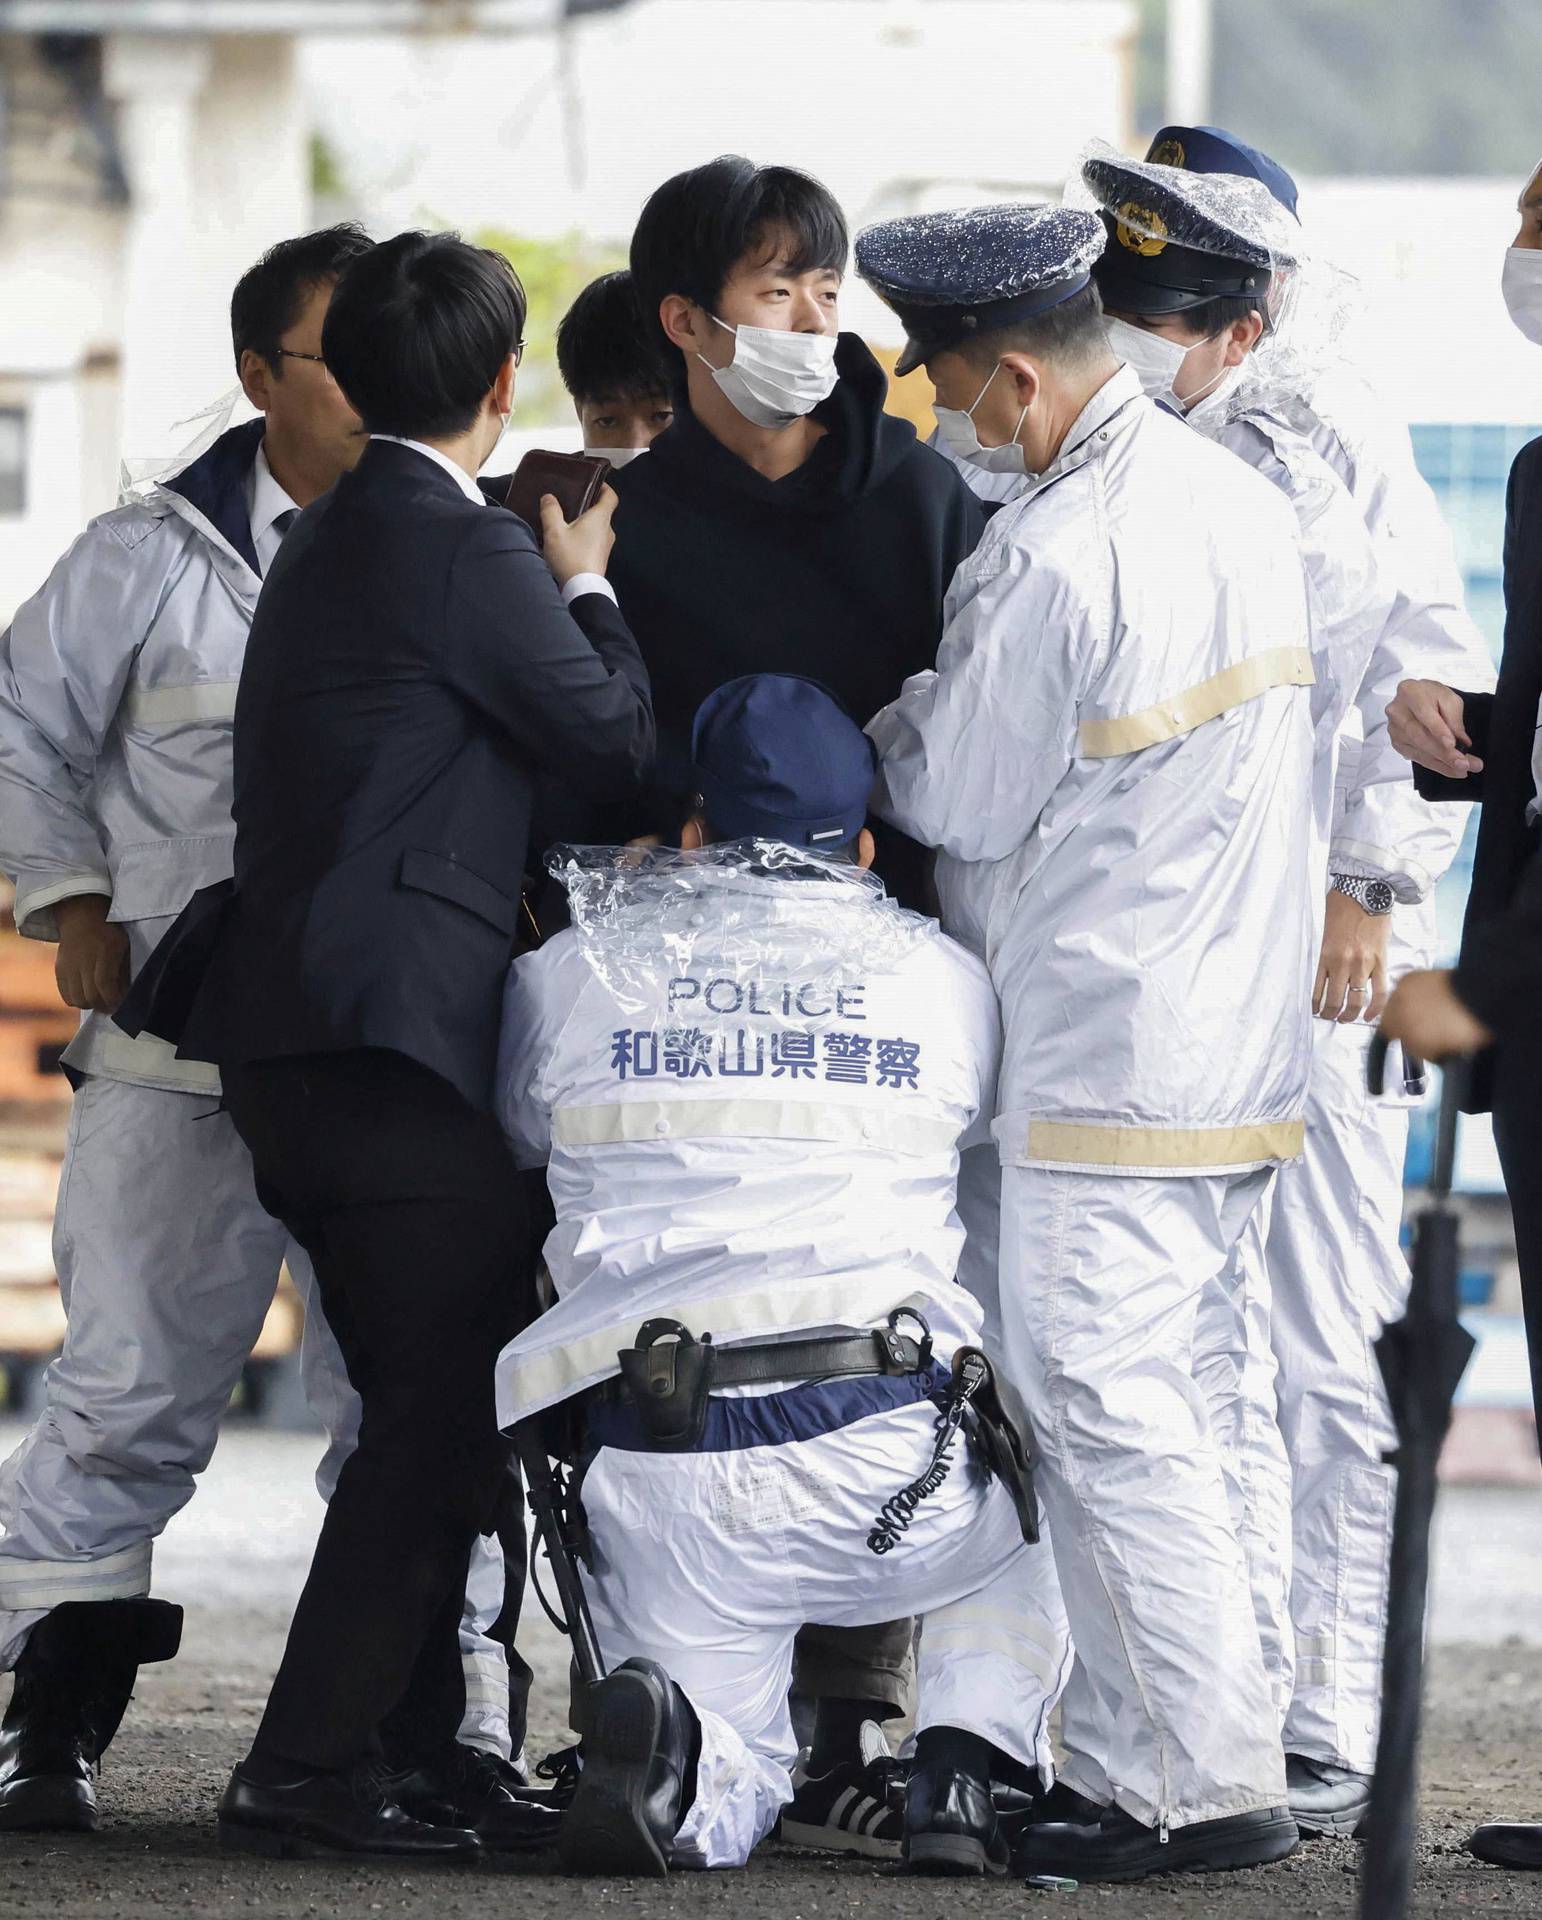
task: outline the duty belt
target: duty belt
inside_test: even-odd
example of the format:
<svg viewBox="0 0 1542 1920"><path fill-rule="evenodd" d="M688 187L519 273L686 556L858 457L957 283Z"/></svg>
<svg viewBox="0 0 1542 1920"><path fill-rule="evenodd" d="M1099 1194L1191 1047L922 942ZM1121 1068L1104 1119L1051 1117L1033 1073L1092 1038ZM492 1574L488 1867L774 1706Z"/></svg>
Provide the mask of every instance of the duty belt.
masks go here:
<svg viewBox="0 0 1542 1920"><path fill-rule="evenodd" d="M845 1377L931 1374L934 1344L925 1320L912 1308L900 1307L882 1327L860 1334L717 1349L708 1333L698 1339L679 1321L661 1318L643 1323L633 1347L617 1354L621 1377L593 1390L601 1404L628 1404L654 1447L663 1451L694 1451L702 1436L712 1387L806 1383ZM1003 1482L1016 1510L1025 1541L1038 1542L1037 1508L1032 1481L1033 1457L1027 1419L981 1349L966 1346L954 1351L949 1377L939 1392L933 1455L921 1475L883 1503L866 1540L873 1554L887 1554L897 1546L923 1503L937 1493L952 1468L955 1440L963 1430L985 1469ZM898 1331L901 1321L913 1322L922 1336L917 1340Z"/></svg>
<svg viewBox="0 0 1542 1920"><path fill-rule="evenodd" d="M932 1363L932 1339L923 1319L903 1307L890 1316L887 1325L860 1334L718 1348L707 1334L698 1339L681 1323L668 1319L650 1319L640 1329L633 1347L618 1353L620 1377L595 1390L601 1403L630 1403L653 1443L664 1448L690 1449L700 1435L708 1397L714 1389L741 1386L804 1383L859 1376L907 1376L927 1371ZM900 1332L897 1322L912 1319L922 1332L918 1340Z"/></svg>

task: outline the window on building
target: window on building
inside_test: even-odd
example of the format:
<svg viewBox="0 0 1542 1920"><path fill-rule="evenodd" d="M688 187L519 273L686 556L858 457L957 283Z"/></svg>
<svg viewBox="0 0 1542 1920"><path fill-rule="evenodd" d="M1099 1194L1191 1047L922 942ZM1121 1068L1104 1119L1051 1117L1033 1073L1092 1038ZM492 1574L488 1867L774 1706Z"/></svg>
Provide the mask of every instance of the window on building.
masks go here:
<svg viewBox="0 0 1542 1920"><path fill-rule="evenodd" d="M26 491L27 417L24 409L17 407L0 407L0 515L18 516L26 511Z"/></svg>

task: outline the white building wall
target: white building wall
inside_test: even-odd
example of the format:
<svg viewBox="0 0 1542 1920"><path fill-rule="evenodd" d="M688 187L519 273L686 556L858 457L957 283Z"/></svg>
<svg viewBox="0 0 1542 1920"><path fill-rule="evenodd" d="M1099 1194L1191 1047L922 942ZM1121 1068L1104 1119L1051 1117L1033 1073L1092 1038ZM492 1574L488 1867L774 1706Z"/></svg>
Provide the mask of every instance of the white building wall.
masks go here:
<svg viewBox="0 0 1542 1920"><path fill-rule="evenodd" d="M1300 205L1303 224L1318 248L1361 280L1364 314L1351 336L1351 349L1390 404L1409 422L1532 422L1542 419L1542 350L1524 339L1510 323L1500 290L1502 262L1518 226L1516 203L1523 181L1469 177L1450 179L1386 178L1317 179L1303 182Z"/></svg>
<svg viewBox="0 0 1542 1920"><path fill-rule="evenodd" d="M127 209L34 198L21 191L0 201L0 405L22 405L28 412L29 467L25 513L0 517L0 621L36 586L89 517L114 503L120 458L152 458L175 451L188 436L175 426L235 384L228 321L229 296L236 278L268 245L307 226L309 218L309 125L289 36L117 35L104 44L104 86L112 102L131 195Z"/></svg>
<svg viewBox="0 0 1542 1920"><path fill-rule="evenodd" d="M546 236L581 230L589 238L625 240L649 191L669 175L728 150L803 167L824 179L859 225L926 191L1010 191L1061 180L1089 132L1121 141L1129 132L1136 6L1125 0L659 0L642 0L620 12L577 19L566 30L476 43L314 39L304 45L304 71L317 118L362 202L388 226L440 219Z"/></svg>

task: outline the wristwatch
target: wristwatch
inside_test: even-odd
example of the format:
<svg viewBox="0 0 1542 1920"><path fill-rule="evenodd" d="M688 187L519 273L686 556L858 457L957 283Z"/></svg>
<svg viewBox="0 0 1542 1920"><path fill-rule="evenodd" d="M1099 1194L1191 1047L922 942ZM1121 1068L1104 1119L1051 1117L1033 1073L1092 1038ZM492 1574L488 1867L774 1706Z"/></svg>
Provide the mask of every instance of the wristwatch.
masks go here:
<svg viewBox="0 0 1542 1920"><path fill-rule="evenodd" d="M1383 880L1336 874L1332 878L1332 889L1350 898L1367 913L1374 916L1383 916L1390 913L1394 904L1394 895L1390 884Z"/></svg>

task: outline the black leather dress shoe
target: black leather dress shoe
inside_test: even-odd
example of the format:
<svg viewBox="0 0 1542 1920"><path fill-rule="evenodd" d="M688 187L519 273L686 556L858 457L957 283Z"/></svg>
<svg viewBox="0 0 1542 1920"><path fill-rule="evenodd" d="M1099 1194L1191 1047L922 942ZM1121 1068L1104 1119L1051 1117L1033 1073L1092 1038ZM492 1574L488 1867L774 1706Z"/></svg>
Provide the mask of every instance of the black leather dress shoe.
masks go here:
<svg viewBox="0 0 1542 1920"><path fill-rule="evenodd" d="M147 1598L64 1603L54 1608L32 1631L16 1664L13 1693L0 1726L0 1831L95 1831L99 1824L94 1777L128 1707L140 1665L172 1659L178 1649L183 1615L180 1607Z"/></svg>
<svg viewBox="0 0 1542 1920"><path fill-rule="evenodd" d="M1516 1869L1542 1871L1542 1823L1493 1823L1478 1827L1468 1841L1468 1850L1477 1858L1491 1864Z"/></svg>
<svg viewBox="0 0 1542 1920"><path fill-rule="evenodd" d="M237 1766L218 1807L218 1839L224 1849L284 1858L323 1858L368 1855L418 1859L425 1862L467 1860L480 1856L482 1846L474 1831L432 1824L410 1817L390 1795L391 1776L383 1766L372 1761L343 1772L300 1776L279 1786L249 1781Z"/></svg>
<svg viewBox="0 0 1542 1920"><path fill-rule="evenodd" d="M1352 1837L1360 1833L1370 1809L1372 1777L1335 1764L1289 1753L1286 1757L1288 1807L1303 1837Z"/></svg>
<svg viewBox="0 0 1542 1920"><path fill-rule="evenodd" d="M1173 1828L1165 1844L1156 1830L1144 1826L1116 1807L1104 1810L1098 1824L1042 1823L1024 1827L1012 1859L1012 1870L1025 1876L1063 1876L1086 1882L1132 1881L1160 1873L1218 1871L1261 1865L1285 1858L1299 1843L1298 1831L1286 1808L1279 1807Z"/></svg>
<svg viewBox="0 0 1542 1920"><path fill-rule="evenodd" d="M549 1795L532 1791L510 1762L458 1742L434 1760L391 1776L391 1796L410 1818L433 1825L474 1830L486 1851L503 1853L535 1851L555 1845L562 1821L562 1808Z"/></svg>
<svg viewBox="0 0 1542 1920"><path fill-rule="evenodd" d="M902 1861L906 1872L938 1876L967 1877L1006 1873L1010 1860L1010 1848L1000 1829L989 1783L956 1766L914 1764L906 1784Z"/></svg>
<svg viewBox="0 0 1542 1920"><path fill-rule="evenodd" d="M558 1842L564 1870L584 1875L667 1875L669 1854L684 1813L694 1800L693 1756L697 1750L698 1723L686 1699L657 1662L631 1658L594 1687L577 1788Z"/></svg>

